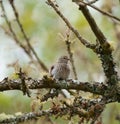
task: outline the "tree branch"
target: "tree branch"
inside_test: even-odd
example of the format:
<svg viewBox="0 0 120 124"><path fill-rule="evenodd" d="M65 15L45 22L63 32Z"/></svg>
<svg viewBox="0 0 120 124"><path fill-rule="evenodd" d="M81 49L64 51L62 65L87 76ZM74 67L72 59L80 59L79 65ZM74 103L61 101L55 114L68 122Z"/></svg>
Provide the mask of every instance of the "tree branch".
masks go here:
<svg viewBox="0 0 120 124"><path fill-rule="evenodd" d="M88 22L92 30L100 43L100 44L102 47L105 43L108 44L108 41L107 43L106 38L100 29L97 25L94 19L85 5L81 4L79 4L79 11L80 9Z"/></svg>
<svg viewBox="0 0 120 124"><path fill-rule="evenodd" d="M46 76L44 76L43 79L39 80L36 80L29 77L25 77L24 79L25 83L27 86L27 88L32 89L50 88L61 89L65 89L69 90L70 89L81 90L87 92L95 93L96 94L103 95L107 87L107 86L102 83L96 82L82 82L75 80L69 80L65 82L61 82L61 81L58 82ZM0 83L0 91L15 90L21 90L21 92L23 88L22 87L22 82L20 77L17 79L12 79L4 78Z"/></svg>
<svg viewBox="0 0 120 124"><path fill-rule="evenodd" d="M65 115L70 118L76 115L77 115L81 118L82 117L88 119L88 120L93 119L93 120L100 115L103 110L105 106L103 102L102 104L100 100L88 100L80 98L76 98L78 99L75 99L72 105L70 105L65 102L62 103L62 105L53 103L53 105L50 109L46 110L38 110L38 112L30 112L26 114L23 114L16 116L13 115L12 119L11 117L6 119L1 120L0 122L1 124L5 124L8 123L6 124L17 123L24 122L30 120L35 120L40 117L45 116L50 116L54 115L57 119L57 117L61 117Z"/></svg>
<svg viewBox="0 0 120 124"><path fill-rule="evenodd" d="M100 29L97 25L94 19L88 9L84 4L79 4L79 8L82 12L89 24L96 37L97 38L99 43L96 47L97 47L96 50L98 51L94 51L99 55L101 62L102 60L102 66L104 70L104 72L108 81L107 83L110 85L113 85L117 83L118 82L118 78L117 73L115 69L115 65L112 55L112 50L109 43L108 43L106 38Z"/></svg>
<svg viewBox="0 0 120 124"><path fill-rule="evenodd" d="M66 33L65 44L66 42L67 49L69 56L72 67L73 72L74 76L74 79L77 80L78 80L76 69L74 63L73 54L71 50L71 44L70 37L70 33Z"/></svg>
<svg viewBox="0 0 120 124"><path fill-rule="evenodd" d="M8 17L7 17L3 3L3 1L1 0L0 2L2 10L3 11L5 20L9 28L10 32L11 32L14 39L17 44L22 48L32 61L33 61L33 56L32 56L30 51L32 51L32 52L37 60L39 64L42 68L44 71L48 72L48 70L44 63L41 61L37 55L37 54L34 49L31 45L29 40L25 32L21 23L19 19L19 15L14 5L14 1L8 0L10 1L10 5L12 6L14 12L15 18L16 16L16 20L18 24L18 26L19 26L22 33L28 45L29 49L20 42L15 33L10 22L9 21Z"/></svg>
<svg viewBox="0 0 120 124"><path fill-rule="evenodd" d="M71 31L72 31L82 44L89 48L94 49L95 49L95 45L94 44L90 44L90 42L82 37L79 33L71 24L68 20L61 12L59 9L59 6L51 0L47 0L48 5L50 5L61 18L65 23Z"/></svg>
<svg viewBox="0 0 120 124"><path fill-rule="evenodd" d="M39 58L37 54L34 49L30 43L30 41L24 30L19 18L19 14L16 9L14 3L14 1L11 2L11 0L9 0L11 6L13 10L14 14L16 18L17 23L20 28L21 32L22 33L25 40L26 41L29 48L32 52L37 60L39 64L43 69L44 71L48 72L48 70L46 66Z"/></svg>
<svg viewBox="0 0 120 124"><path fill-rule="evenodd" d="M30 53L27 48L23 45L22 44L17 37L12 27L11 23L10 23L6 14L5 7L4 9L3 1L1 0L0 2L2 10L4 15L2 16L4 17L10 31L13 37L13 38L17 44L21 47L30 58L33 59ZM6 30L4 28L1 29ZM6 32L6 31L5 30L5 32Z"/></svg>
<svg viewBox="0 0 120 124"><path fill-rule="evenodd" d="M79 6L79 3L83 3L84 5L89 6L99 12L106 16L107 16L118 21L120 21L120 18L117 17L110 13L104 11L93 5L90 5L94 3L89 2L87 3L82 0L73 0L71 1L76 2Z"/></svg>

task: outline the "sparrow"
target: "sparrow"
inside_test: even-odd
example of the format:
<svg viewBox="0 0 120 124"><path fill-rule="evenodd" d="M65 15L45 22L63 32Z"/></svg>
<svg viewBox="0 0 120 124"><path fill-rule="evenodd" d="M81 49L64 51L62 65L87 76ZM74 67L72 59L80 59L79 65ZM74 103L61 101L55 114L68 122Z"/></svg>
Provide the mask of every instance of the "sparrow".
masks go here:
<svg viewBox="0 0 120 124"><path fill-rule="evenodd" d="M67 80L69 76L70 72L70 68L68 64L69 58L66 56L61 56L56 63L56 64L53 65L50 69L49 73L52 78L53 76L53 79L60 80Z"/></svg>

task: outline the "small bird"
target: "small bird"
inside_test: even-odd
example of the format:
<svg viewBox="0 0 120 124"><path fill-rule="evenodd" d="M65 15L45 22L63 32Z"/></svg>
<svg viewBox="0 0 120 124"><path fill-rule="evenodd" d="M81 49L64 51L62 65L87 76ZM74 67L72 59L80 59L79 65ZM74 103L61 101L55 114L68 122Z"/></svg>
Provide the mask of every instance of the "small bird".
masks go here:
<svg viewBox="0 0 120 124"><path fill-rule="evenodd" d="M61 80L67 80L69 76L70 72L70 68L68 64L69 58L66 56L61 56L58 60L56 64L52 66L49 72L50 76L54 78L52 79Z"/></svg>
<svg viewBox="0 0 120 124"><path fill-rule="evenodd" d="M51 77L54 77L52 78L59 81L62 80L67 80L69 76L70 72L70 68L68 64L69 58L66 56L61 56L58 60L56 64L51 67L49 73ZM64 96L66 98L70 98L70 94L67 90L63 89L62 90L58 90L56 91L61 91L61 92ZM50 91L53 92L53 90Z"/></svg>

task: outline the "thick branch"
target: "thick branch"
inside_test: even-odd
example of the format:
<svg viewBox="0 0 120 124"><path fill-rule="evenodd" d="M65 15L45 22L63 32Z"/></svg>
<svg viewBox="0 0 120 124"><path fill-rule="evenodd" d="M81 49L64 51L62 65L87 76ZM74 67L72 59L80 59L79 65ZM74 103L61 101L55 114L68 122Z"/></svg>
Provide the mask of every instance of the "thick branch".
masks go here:
<svg viewBox="0 0 120 124"><path fill-rule="evenodd" d="M85 5L80 4L79 7L79 8L82 12L89 24L92 30L100 43L100 44L102 47L105 42L106 42L106 38L102 32L97 25L94 19Z"/></svg>
<svg viewBox="0 0 120 124"><path fill-rule="evenodd" d="M95 93L96 94L103 95L107 87L107 85L106 87L103 83L95 82L81 82L76 80L72 80L65 82L57 82L53 80L52 79L47 77L40 80L36 80L31 78L26 77L25 80L25 82L28 88L30 89L34 89L49 88L61 89L65 89L69 90L70 89L81 90L87 92ZM7 78L3 79L0 83L0 91L13 90L21 90L21 92L23 88L22 87L22 82L20 78L18 79L10 79Z"/></svg>
<svg viewBox="0 0 120 124"><path fill-rule="evenodd" d="M104 72L107 78L108 82L108 84L112 85L117 83L118 82L118 78L117 73L115 69L115 65L112 55L112 51L110 47L110 44L108 43L106 38L96 23L94 19L88 9L84 4L80 4L79 2L79 8L82 12L89 24L96 37L97 38L100 45L101 46L97 45L98 48L97 49L96 47L97 51L94 51L99 55L101 62L102 60L102 66L104 70Z"/></svg>

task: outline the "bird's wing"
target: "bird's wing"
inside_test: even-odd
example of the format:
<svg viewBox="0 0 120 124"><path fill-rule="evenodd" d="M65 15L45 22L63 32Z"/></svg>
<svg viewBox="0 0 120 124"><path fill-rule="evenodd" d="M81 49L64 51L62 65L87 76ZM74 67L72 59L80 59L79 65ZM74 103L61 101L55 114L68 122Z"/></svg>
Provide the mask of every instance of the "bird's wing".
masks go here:
<svg viewBox="0 0 120 124"><path fill-rule="evenodd" d="M53 68L54 70L54 65L52 66L51 67L49 71L50 76L53 77L52 72Z"/></svg>

